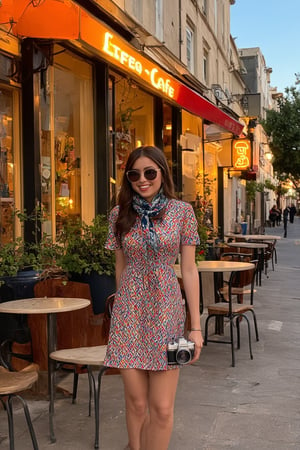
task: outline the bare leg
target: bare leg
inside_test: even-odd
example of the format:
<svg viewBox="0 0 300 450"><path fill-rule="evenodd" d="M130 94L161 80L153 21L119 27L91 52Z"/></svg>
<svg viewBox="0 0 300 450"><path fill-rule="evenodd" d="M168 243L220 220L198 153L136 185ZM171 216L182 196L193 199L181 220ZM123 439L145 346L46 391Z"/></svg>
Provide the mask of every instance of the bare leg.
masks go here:
<svg viewBox="0 0 300 450"><path fill-rule="evenodd" d="M173 426L173 421L174 407L176 392L179 376L179 369L173 369L173 370L154 372L149 372L149 390L148 394L149 408L149 417L146 418L142 431L141 440L141 450L167 450L168 448Z"/></svg>
<svg viewBox="0 0 300 450"><path fill-rule="evenodd" d="M144 370L132 369L122 369L120 370L124 385L126 409L126 417L128 436L129 441L128 448L131 450L140 450L140 442L141 430L147 416L148 410L148 391L149 379L148 372Z"/></svg>

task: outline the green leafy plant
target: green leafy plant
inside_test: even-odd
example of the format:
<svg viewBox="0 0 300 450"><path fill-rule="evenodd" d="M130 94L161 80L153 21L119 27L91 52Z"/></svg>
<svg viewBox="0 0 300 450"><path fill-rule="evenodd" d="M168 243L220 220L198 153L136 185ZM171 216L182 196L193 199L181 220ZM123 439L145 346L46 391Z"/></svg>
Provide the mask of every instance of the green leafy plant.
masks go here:
<svg viewBox="0 0 300 450"><path fill-rule="evenodd" d="M262 183L252 180L246 182L246 190L247 200L250 201L250 202L255 200L256 192L263 192L264 190L264 183Z"/></svg>
<svg viewBox="0 0 300 450"><path fill-rule="evenodd" d="M56 266L62 254L62 247L57 243L52 242L51 237L45 233L41 233L41 225L45 217L45 213L38 206L32 213L22 212L18 210L13 211L10 222L19 221L21 225L22 233L23 234L25 224L29 222L32 226L32 240L28 242L24 240L24 238L20 236L6 243L0 245L0 277L9 277L17 275L19 271L30 270L34 270L40 272L47 268Z"/></svg>
<svg viewBox="0 0 300 450"><path fill-rule="evenodd" d="M45 213L37 207L30 215L25 212L15 211L12 217L12 222L16 218L20 221L23 229L26 222L31 222L33 225L33 238L31 242L25 242L24 237L19 237L7 243L0 245L0 277L16 276L19 271L31 269L41 273L47 272L47 277L51 277L57 274L88 274L94 271L99 274L114 275L114 253L105 249L104 246L107 236L108 230L108 221L105 215L97 215L90 226L79 220L70 220L70 218L66 218L61 232L54 243L52 237L43 232L41 236L41 226L44 220L46 220Z"/></svg>
<svg viewBox="0 0 300 450"><path fill-rule="evenodd" d="M115 271L115 266L114 253L104 248L108 230L108 221L106 215L97 215L89 226L81 220L68 221L64 224L63 229L59 238L59 242L63 249L62 255L59 260L60 267L70 274L90 274L93 270L99 274L113 275Z"/></svg>

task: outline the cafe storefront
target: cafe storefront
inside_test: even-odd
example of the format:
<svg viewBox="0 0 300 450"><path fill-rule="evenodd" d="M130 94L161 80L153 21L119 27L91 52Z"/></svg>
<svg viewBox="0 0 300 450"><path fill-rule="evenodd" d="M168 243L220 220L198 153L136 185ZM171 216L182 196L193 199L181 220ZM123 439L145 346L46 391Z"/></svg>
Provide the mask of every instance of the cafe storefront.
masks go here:
<svg viewBox="0 0 300 450"><path fill-rule="evenodd" d="M199 175L211 167L213 177L218 163L215 148L206 153L205 132L206 124L215 123L231 135L239 135L243 127L240 123L222 111L182 81L175 77L130 44L112 28L71 1L66 4L69 9L68 22L74 17L72 33L55 29L43 10L48 1L35 8L35 15L40 8L40 21L44 17L44 24L36 26L33 20L27 23L17 20L14 32L23 37L19 44L22 67L16 67L21 82L13 89L10 77L1 90L0 101L15 111L10 110L14 125L13 151L6 153L6 172L1 175L1 198L13 198L12 205L32 211L39 202L47 213L47 219L43 225L45 231L54 237L59 232L62 221L67 217L80 217L88 224L97 213L105 213L115 204L127 157L135 147L146 144L159 146L165 153L174 178L176 190L184 200L193 202L199 189ZM4 159L4 136L8 136L9 128L7 121L1 144L1 158ZM1 201L1 229L3 230L3 206ZM3 131L4 120L2 115L1 126ZM0 240L5 243L3 231ZM59 2L59 7L64 7L64 2ZM28 6L26 13L31 13Z"/></svg>

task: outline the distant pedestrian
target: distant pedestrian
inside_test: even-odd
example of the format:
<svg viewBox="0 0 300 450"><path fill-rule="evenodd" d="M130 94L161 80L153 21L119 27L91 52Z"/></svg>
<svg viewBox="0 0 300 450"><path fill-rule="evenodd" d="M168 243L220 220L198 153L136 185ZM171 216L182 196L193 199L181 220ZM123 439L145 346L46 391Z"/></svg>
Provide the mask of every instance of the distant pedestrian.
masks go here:
<svg viewBox="0 0 300 450"><path fill-rule="evenodd" d="M288 237L287 236L287 227L288 219L290 212L290 208L288 207L286 207L283 212L283 216L284 232L284 238Z"/></svg>
<svg viewBox="0 0 300 450"><path fill-rule="evenodd" d="M269 219L271 223L271 226L274 227L275 227L276 220L278 215L278 211L276 205L273 205L273 206L270 211L269 214Z"/></svg>
<svg viewBox="0 0 300 450"><path fill-rule="evenodd" d="M279 226L280 226L282 218L282 209L280 208L277 209L278 213L278 214L276 218L276 225Z"/></svg>
<svg viewBox="0 0 300 450"><path fill-rule="evenodd" d="M294 217L296 213L296 208L294 204L291 204L290 208L289 209L290 223L293 223L294 221Z"/></svg>

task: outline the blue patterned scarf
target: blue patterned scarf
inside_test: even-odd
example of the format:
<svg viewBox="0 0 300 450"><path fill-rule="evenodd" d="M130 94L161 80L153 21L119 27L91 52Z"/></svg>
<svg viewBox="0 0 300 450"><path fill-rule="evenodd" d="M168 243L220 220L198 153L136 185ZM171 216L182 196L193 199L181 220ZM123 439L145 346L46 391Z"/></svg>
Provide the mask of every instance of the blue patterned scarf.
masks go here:
<svg viewBox="0 0 300 450"><path fill-rule="evenodd" d="M152 219L159 215L162 210L166 207L168 200L162 192L162 189L153 199L151 203L150 203L145 200L140 196L136 194L133 196L133 200L132 204L133 208L141 218L142 229L147 231L145 236L147 244L156 252L158 251L159 247L159 240L154 227Z"/></svg>

